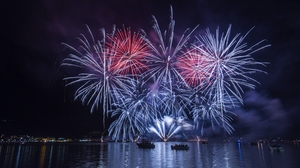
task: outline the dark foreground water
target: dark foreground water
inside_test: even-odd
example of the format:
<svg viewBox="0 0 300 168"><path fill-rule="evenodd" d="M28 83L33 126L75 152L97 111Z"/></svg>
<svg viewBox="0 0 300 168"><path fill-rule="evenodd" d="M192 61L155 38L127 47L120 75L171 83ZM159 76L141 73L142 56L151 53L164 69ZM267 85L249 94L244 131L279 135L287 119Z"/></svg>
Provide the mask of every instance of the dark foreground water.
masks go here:
<svg viewBox="0 0 300 168"><path fill-rule="evenodd" d="M117 168L127 167L132 168L194 168L198 167L209 168L294 168L300 168L300 147L296 144L281 144L284 148L284 152L274 152L270 151L267 144L263 144L256 146L252 146L247 143L243 143L239 144L235 142L214 142L207 144L203 144L196 142L183 142L191 147L189 151L172 151L170 146L176 142L155 142L156 147L153 149L138 149L135 143L47 143L41 143L25 144L21 145L17 144L0 144L0 167L9 168L13 167L44 168L50 167L75 168L85 167L88 168L98 167Z"/></svg>

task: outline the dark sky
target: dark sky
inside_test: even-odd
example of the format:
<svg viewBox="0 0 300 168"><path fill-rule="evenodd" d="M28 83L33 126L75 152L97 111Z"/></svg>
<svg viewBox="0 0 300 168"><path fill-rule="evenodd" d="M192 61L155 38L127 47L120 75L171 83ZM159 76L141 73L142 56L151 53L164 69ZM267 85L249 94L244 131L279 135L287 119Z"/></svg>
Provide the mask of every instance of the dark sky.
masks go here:
<svg viewBox="0 0 300 168"><path fill-rule="evenodd" d="M70 136L96 130L101 130L101 116L100 112L89 113L89 107L73 100L74 88L70 87L66 88L62 79L71 71L66 68L59 67L62 61L68 54L62 47L61 42L73 43L85 24L89 25L92 31L97 34L97 30L104 27L108 32L115 23L119 29L124 25L134 30L143 29L147 32L151 31L152 21L151 15L155 16L158 20L162 29L166 29L169 22L170 10L172 4L176 22L175 33L182 34L185 29L200 25L193 35L202 34L207 27L213 31L219 26L222 32L227 30L228 26L232 23L232 35L239 33L244 34L253 27L255 27L245 41L252 44L264 39L273 46L252 55L258 61L269 62L266 68L261 68L269 74L259 74L252 76L261 83L255 90L245 90L245 98L243 107L236 109L237 116L233 124L235 129L234 136L278 136L292 138L300 138L300 81L298 72L300 72L300 30L300 4L296 1L252 0L246 1L232 0L228 1L218 0L191 0L187 1L135 0L124 1L110 0L51 0L15 1L1 2L0 51L0 67L1 81L0 94L1 98L0 109L0 134L24 134L48 136Z"/></svg>

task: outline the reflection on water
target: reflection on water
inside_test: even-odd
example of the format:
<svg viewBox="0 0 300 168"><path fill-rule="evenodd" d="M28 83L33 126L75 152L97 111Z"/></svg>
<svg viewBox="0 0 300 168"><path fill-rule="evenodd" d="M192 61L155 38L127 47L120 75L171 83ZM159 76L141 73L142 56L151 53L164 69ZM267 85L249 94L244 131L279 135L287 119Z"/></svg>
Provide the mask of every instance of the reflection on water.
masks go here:
<svg viewBox="0 0 300 168"><path fill-rule="evenodd" d="M142 168L153 167L158 168L162 167L164 168L183 167L187 168L206 167L224 168L237 167L248 168L257 167L265 168L272 167L297 167L300 163L300 150L298 145L288 144L283 144L285 152L275 152L269 151L267 144L260 144L256 146L251 146L247 143L223 142L204 144L197 142L183 142L191 147L190 149L181 151L171 150L170 146L175 144L175 142L155 142L156 147L153 149L141 149L137 147L135 143L53 143L45 144L41 143L25 144L21 145L17 144L0 144L0 167L86 167L129 167Z"/></svg>

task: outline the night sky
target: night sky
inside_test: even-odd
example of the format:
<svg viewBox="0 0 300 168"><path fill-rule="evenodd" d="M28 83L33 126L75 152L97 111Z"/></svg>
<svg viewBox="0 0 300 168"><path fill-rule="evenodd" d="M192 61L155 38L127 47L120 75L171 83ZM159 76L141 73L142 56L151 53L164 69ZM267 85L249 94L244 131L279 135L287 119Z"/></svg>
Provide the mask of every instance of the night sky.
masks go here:
<svg viewBox="0 0 300 168"><path fill-rule="evenodd" d="M102 131L101 112L90 113L90 107L78 101L73 101L75 87L66 87L63 78L72 73L72 69L60 66L61 62L70 52L65 51L62 42L73 44L86 23L96 35L100 28L104 28L109 32L115 23L117 28L128 27L135 31L142 29L149 33L152 29L152 14L156 17L162 29L167 29L170 15L170 5L173 6L175 24L175 34L181 35L186 28L192 28L199 25L193 36L203 33L208 27L213 33L218 26L222 32L227 30L228 26L232 23L232 36L238 33L245 34L249 30L254 27L245 41L250 45L264 39L272 46L252 55L255 60L269 63L266 67L262 67L268 74L259 73L251 76L260 82L254 90L245 90L244 97L244 106L237 108L235 120L232 124L236 130L232 136L249 137L267 137L300 138L300 74L300 4L296 1L253 0L245 1L232 0L228 1L218 0L191 0L187 1L155 0L131 0L127 1L105 0L49 0L17 1L12 0L1 3L0 50L0 69L1 81L0 94L1 98L0 109L0 134L26 134L38 136L74 136L97 130ZM210 136L209 129L206 136Z"/></svg>

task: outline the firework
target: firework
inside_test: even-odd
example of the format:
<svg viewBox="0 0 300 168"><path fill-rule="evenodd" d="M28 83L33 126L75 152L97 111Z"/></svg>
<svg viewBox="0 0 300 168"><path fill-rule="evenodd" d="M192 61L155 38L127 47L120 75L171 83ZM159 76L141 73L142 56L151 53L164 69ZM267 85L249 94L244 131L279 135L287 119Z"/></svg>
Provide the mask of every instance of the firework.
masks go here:
<svg viewBox="0 0 300 168"><path fill-rule="evenodd" d="M185 130L190 130L194 127L192 125L185 121L186 120L182 117L175 119L169 116L163 116L165 117L161 120L157 119L155 120L153 125L149 127L150 132L154 133L160 137L163 141L166 141L174 135L180 131Z"/></svg>
<svg viewBox="0 0 300 168"><path fill-rule="evenodd" d="M209 83L209 75L207 71L206 72L206 67L209 66L205 56L202 55L201 51L198 50L194 48L188 50L180 56L178 60L177 67L179 67L181 76L183 77L185 82L191 87L198 87L202 88L205 84Z"/></svg>
<svg viewBox="0 0 300 168"><path fill-rule="evenodd" d="M151 101L147 101L149 100L149 89L145 86L145 82L144 81L134 80L132 79L130 83L131 87L129 90L123 91L123 94L121 98L120 96L120 99L122 103L117 103L119 104L115 106L124 106L121 108L126 108L130 111L136 116L138 116L143 119L145 125L154 119L158 117L159 113Z"/></svg>
<svg viewBox="0 0 300 168"><path fill-rule="evenodd" d="M112 134L112 139L117 140L121 137L124 139L130 139L131 141L135 138L141 135L146 132L147 127L149 123L158 117L158 111L154 107L151 102L152 101L147 101L149 94L148 88L145 87L145 82L134 79L131 79L130 82L131 88L127 90L123 90L123 94L119 102L113 104L116 110L112 110L112 117L118 118L110 125L109 132L111 136Z"/></svg>
<svg viewBox="0 0 300 168"><path fill-rule="evenodd" d="M153 15L154 24L153 26L155 34L159 40L156 44L144 34L132 32L129 28L118 29L111 34L106 35L104 29L101 29L102 38L96 42L88 27L88 36L81 34L79 38L80 47L76 48L67 44L63 44L74 52L65 59L61 65L79 68L80 72L74 76L66 77L67 85L80 85L75 94L75 99L91 105L91 112L95 110L102 104L103 110L103 120L110 116L113 120L109 128L109 134L115 140L129 140L133 141L136 137L141 136L149 130L158 135L162 140L167 140L180 131L201 127L201 133L203 134L205 123L209 122L213 127L218 126L223 127L226 132L230 134L235 130L230 124L233 114L232 109L243 103L242 98L243 88L254 89L257 81L249 75L262 71L253 67L260 65L265 67L266 63L255 61L250 55L271 45L262 45L263 40L249 47L243 42L250 31L244 36L236 35L230 38L231 26L229 26L226 32L220 35L218 28L213 35L208 28L205 35L196 36L196 42L189 45L188 41L196 28L191 31L187 30L176 40L174 33L175 22L173 18L173 12L171 7L171 18L168 29L162 33L157 20ZM185 120L188 118L194 121L194 127Z"/></svg>
<svg viewBox="0 0 300 168"><path fill-rule="evenodd" d="M135 138L139 135L144 133L145 131L145 124L140 116L136 115L136 113L126 108L116 108L118 109L112 111L112 117L117 117L117 119L113 121L110 125L109 130L108 128L109 134L113 140L118 141L116 140L126 141L131 140L129 141L134 141Z"/></svg>
<svg viewBox="0 0 300 168"><path fill-rule="evenodd" d="M162 86L162 88L164 92L165 93L163 98L164 106L161 107L161 110L164 114L165 115L171 116L176 118L181 116L188 117L186 114L186 113L188 110L188 105L190 104L190 100L189 98L191 93L189 88L182 82L176 81L178 82L175 82L171 83L171 88L167 83L163 83Z"/></svg>
<svg viewBox="0 0 300 168"><path fill-rule="evenodd" d="M191 109L190 113L193 119L195 128L198 129L200 128L202 136L204 133L204 126L206 123L210 124L214 129L216 124L217 125L223 127L225 131L229 133L230 135L234 130L234 129L230 124L230 122L234 119L230 116L236 114L230 111L230 110L234 109L234 107L238 104L235 98L225 98L223 103L222 104L215 99L209 100L207 100L203 94L196 94L193 99L191 104ZM225 107L224 108L224 114L221 113L221 106ZM235 100L234 104L234 106L232 101L230 100Z"/></svg>
<svg viewBox="0 0 300 168"><path fill-rule="evenodd" d="M150 83L149 81L148 87L149 87L148 91L149 91L147 95L147 101L150 102L153 107L154 108L158 110L161 108L159 107L165 106L164 102L163 100L166 94L164 90L162 88L161 90L161 85L159 85L157 80L154 80L154 83Z"/></svg>
<svg viewBox="0 0 300 168"><path fill-rule="evenodd" d="M249 88L254 89L255 85L249 82L254 82L259 83L248 75L258 72L264 72L262 71L251 67L258 65L265 66L265 63L255 61L251 56L254 53L265 48L271 45L264 45L260 47L260 45L263 41L257 43L250 47L247 47L247 43L243 43L243 41L250 31L244 36L236 35L230 40L231 24L227 30L226 34L219 35L219 29L216 30L216 34L214 36L207 28L206 34L198 37L197 40L198 40L193 46L198 52L202 53L205 58L207 64L203 70L207 74L211 83L208 88L208 92L210 92L210 95L220 95L220 93L212 93L212 91L224 91L227 95L232 95L236 98L242 103L242 86L245 86Z"/></svg>
<svg viewBox="0 0 300 168"><path fill-rule="evenodd" d="M77 49L68 44L63 43L66 47L71 49L75 54L70 54L68 58L64 59L62 66L72 66L80 69L82 72L75 76L67 77L63 79L69 82L67 85L79 84L81 86L76 90L74 98L75 100L80 99L84 103L91 104L91 112L99 108L99 104L103 104L103 121L105 121L105 117L112 103L118 101L118 97L120 97L122 89L128 89L129 87L126 82L128 79L128 77L118 75L112 67L112 63L114 59L104 47L105 45L105 32L103 28L101 32L103 37L104 38L96 42L92 33L88 26L87 28L89 37L82 34L77 38L80 43L79 49Z"/></svg>
<svg viewBox="0 0 300 168"><path fill-rule="evenodd" d="M194 45L195 49L202 53L206 57L207 65L204 69L209 76L211 83L207 88L207 92L208 98L210 102L216 102L218 110L219 116L221 116L223 127L229 132L226 128L230 128L228 122L228 118L226 118L226 105L225 105L228 101L235 105L234 100L232 97L237 99L242 103L242 93L243 91L242 86L254 89L255 85L249 82L258 82L249 76L251 74L257 72L263 72L263 71L250 67L257 65L265 65L264 63L258 62L251 58L251 54L252 54L271 45L258 46L264 41L261 41L248 48L246 43L243 43L243 41L250 31L244 36L236 35L230 40L231 24L227 30L226 34L219 35L219 29L216 30L216 34L214 35L210 33L209 29L207 29L206 34L198 38L197 45Z"/></svg>
<svg viewBox="0 0 300 168"><path fill-rule="evenodd" d="M146 70L149 68L146 66L144 57L145 57L150 54L150 50L146 44L146 43L141 33L139 33L131 32L130 28L127 29L123 28L123 30L119 29L117 29L117 31L111 35L107 36L108 40L106 44L108 47L110 51L110 53L114 55L114 59L111 66L113 70L123 75L132 75L137 76L141 74Z"/></svg>
<svg viewBox="0 0 300 168"><path fill-rule="evenodd" d="M155 76L159 82L166 82L171 83L176 80L183 80L180 74L176 65L178 57L181 51L187 43L189 39L191 34L196 28L189 32L187 28L178 41L174 41L174 35L175 21L173 18L173 12L172 7L170 7L171 13L170 17L170 21L168 29L164 31L164 33L161 32L157 19L153 16L154 25L153 26L156 35L159 40L159 44L155 44L149 39L145 39L153 52L153 53L146 58L149 65L149 69L145 76L150 76L150 78Z"/></svg>

